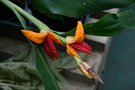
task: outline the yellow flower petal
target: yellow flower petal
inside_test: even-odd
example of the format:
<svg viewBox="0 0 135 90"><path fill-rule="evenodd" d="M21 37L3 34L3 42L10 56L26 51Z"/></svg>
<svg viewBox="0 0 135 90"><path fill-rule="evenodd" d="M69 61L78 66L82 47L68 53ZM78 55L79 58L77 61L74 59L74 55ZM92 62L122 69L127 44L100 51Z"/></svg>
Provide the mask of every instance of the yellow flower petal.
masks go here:
<svg viewBox="0 0 135 90"><path fill-rule="evenodd" d="M32 31L26 30L21 30L25 37L38 44L44 43L43 42L44 40L47 35L47 33L37 33Z"/></svg>
<svg viewBox="0 0 135 90"><path fill-rule="evenodd" d="M76 57L80 58L80 57L76 51L73 49L75 48L73 48L69 45L67 45L67 53L72 56L76 56Z"/></svg>

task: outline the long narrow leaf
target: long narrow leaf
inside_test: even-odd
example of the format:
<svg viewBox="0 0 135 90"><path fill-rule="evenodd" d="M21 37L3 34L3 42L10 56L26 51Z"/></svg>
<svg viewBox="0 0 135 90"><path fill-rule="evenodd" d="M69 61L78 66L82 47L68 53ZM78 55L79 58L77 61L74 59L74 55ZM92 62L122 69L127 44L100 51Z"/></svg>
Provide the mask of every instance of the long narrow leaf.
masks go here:
<svg viewBox="0 0 135 90"><path fill-rule="evenodd" d="M94 23L85 24L83 25L84 27L85 33L89 35L93 35L104 36L110 36L118 34L122 32L124 27L122 25L120 21L119 20L119 16L116 14L109 14L103 17L98 21ZM76 27L75 29L74 27L74 29L68 32L67 31L67 35L73 35L75 32Z"/></svg>
<svg viewBox="0 0 135 90"><path fill-rule="evenodd" d="M109 14L107 15L102 18L97 22L91 25L89 24L88 23L85 27L84 25L85 31L85 33L89 34L98 35L105 36L109 36L118 34L122 32L124 27L122 25L119 20L119 16L116 14Z"/></svg>
<svg viewBox="0 0 135 90"><path fill-rule="evenodd" d="M43 30L41 29L46 30L50 30L50 28L42 22L30 14L28 13L24 10L15 4L8 0L0 0L0 2L1 2L5 5L12 10L13 7L16 11L17 9L17 12L29 20L36 26L40 29Z"/></svg>
<svg viewBox="0 0 135 90"><path fill-rule="evenodd" d="M135 13L132 11L129 10L119 13L120 21L124 27L130 28L131 29L135 29Z"/></svg>
<svg viewBox="0 0 135 90"><path fill-rule="evenodd" d="M45 90L60 90L59 86L58 85L56 80L55 79L52 71L47 63L43 50L43 49L40 45L36 50L36 56L37 54L36 59L36 67L40 75L45 87Z"/></svg>
<svg viewBox="0 0 135 90"><path fill-rule="evenodd" d="M125 11L124 11L118 14L109 14L103 17L96 22L94 23L88 23L83 25L84 27L85 33L89 35L93 35L104 36L110 36L119 34L124 31L124 28L129 27L127 28L135 29L135 13L133 11L129 10ZM75 31L76 28L72 29L72 30L67 32L66 34L69 35L74 35Z"/></svg>
<svg viewBox="0 0 135 90"><path fill-rule="evenodd" d="M15 7L12 6L8 3L6 3L11 1L5 0L0 0L0 1L13 11L15 15L16 15L24 29L28 28L27 27L26 23L22 16L19 14L15 8Z"/></svg>
<svg viewBox="0 0 135 90"><path fill-rule="evenodd" d="M14 9L12 9L15 14L19 20L24 29L27 29L27 26L25 21L21 15L15 10L17 9L12 8Z"/></svg>

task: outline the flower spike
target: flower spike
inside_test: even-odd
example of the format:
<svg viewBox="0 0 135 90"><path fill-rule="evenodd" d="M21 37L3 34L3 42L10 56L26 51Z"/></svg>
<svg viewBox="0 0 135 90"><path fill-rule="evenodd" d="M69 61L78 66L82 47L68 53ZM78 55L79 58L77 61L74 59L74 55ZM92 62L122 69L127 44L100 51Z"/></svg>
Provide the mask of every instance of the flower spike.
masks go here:
<svg viewBox="0 0 135 90"><path fill-rule="evenodd" d="M50 37L49 35L45 38L44 45L44 49L48 56L53 60L57 60L59 58L59 54L55 46L53 41Z"/></svg>
<svg viewBox="0 0 135 90"><path fill-rule="evenodd" d="M79 42L81 43L76 43L70 44L73 48L77 50L85 53L91 55L93 53L91 51L92 49L88 44L84 42Z"/></svg>
<svg viewBox="0 0 135 90"><path fill-rule="evenodd" d="M59 54L54 44L55 43L59 44L64 46L63 42L61 41L55 33L47 31L43 31L43 30L39 33L37 33L32 31L26 30L22 30L22 32L25 36L26 37L32 41L38 44L43 44L44 45L44 49L47 54L51 59L55 60L59 58Z"/></svg>
<svg viewBox="0 0 135 90"><path fill-rule="evenodd" d="M70 45L70 48L75 49L71 51L77 50L88 54L92 54L91 50L92 50L91 46L90 46L86 43L84 41L84 35L85 37L84 33L84 29L82 24L81 21L78 21L77 28L76 29L75 36L67 36L66 39L66 43L68 47L67 48L68 53L71 55L71 52L73 56L74 55L78 57L78 54L74 54L74 53L70 51L72 50L68 50Z"/></svg>
<svg viewBox="0 0 135 90"><path fill-rule="evenodd" d="M67 53L73 57L74 57L76 61L78 64L80 71L82 71L83 74L90 79L94 79L96 81L103 83L103 82L98 74L93 70L91 68L88 64L82 61L76 50L89 54L92 54L91 49L92 51L92 47L90 46L85 42L84 43L84 38L85 38L83 26L81 22L82 21L78 21L77 28L74 36L68 36L66 37L66 41Z"/></svg>

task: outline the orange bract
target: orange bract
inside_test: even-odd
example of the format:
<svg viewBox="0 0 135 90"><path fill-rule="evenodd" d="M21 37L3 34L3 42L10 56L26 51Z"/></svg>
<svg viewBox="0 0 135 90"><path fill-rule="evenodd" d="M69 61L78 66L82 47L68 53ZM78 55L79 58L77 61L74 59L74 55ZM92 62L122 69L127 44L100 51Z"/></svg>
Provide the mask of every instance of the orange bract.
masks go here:
<svg viewBox="0 0 135 90"><path fill-rule="evenodd" d="M80 57L76 51L73 49L75 48L73 48L69 45L67 45L67 53L72 56L76 56L76 57L80 58Z"/></svg>
<svg viewBox="0 0 135 90"><path fill-rule="evenodd" d="M66 39L66 43L69 44L82 42L84 39L84 29L82 24L81 21L78 21L77 28L76 29L75 36L67 36Z"/></svg>
<svg viewBox="0 0 135 90"><path fill-rule="evenodd" d="M48 31L48 35L54 42L64 46L63 42L59 39L55 33L49 32Z"/></svg>
<svg viewBox="0 0 135 90"><path fill-rule="evenodd" d="M26 37L32 41L38 44L44 43L43 42L44 40L47 35L47 33L37 33L32 31L26 30L22 30L22 32L25 36Z"/></svg>
<svg viewBox="0 0 135 90"><path fill-rule="evenodd" d="M64 46L63 42L58 38L56 34L51 32L47 32L37 33L32 31L26 30L22 30L22 31L25 36L26 37L36 43L39 44L43 43L43 42L47 35L48 37L49 35L49 39L50 37L53 41L54 42Z"/></svg>
<svg viewBox="0 0 135 90"><path fill-rule="evenodd" d="M82 21L78 21L77 28L76 29L75 36L68 36L66 37L67 51L70 55L79 57L80 59L80 57L76 51L71 45L71 44L83 42L84 38L84 31L83 26L81 22Z"/></svg>
<svg viewBox="0 0 135 90"><path fill-rule="evenodd" d="M78 42L82 42L84 39L84 31L83 26L81 22L82 21L78 21L76 33L75 34L75 38L74 43Z"/></svg>

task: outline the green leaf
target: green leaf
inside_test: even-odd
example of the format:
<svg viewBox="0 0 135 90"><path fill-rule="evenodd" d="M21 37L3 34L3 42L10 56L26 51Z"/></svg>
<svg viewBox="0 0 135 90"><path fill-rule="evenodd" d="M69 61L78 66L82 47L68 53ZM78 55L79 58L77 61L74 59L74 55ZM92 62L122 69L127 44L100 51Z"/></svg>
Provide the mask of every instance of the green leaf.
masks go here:
<svg viewBox="0 0 135 90"><path fill-rule="evenodd" d="M119 21L119 18L117 14L109 14L107 15L102 18L97 22L92 24L91 26L91 24L87 24L84 26L85 32L86 34L95 35L106 36L115 35L121 33L123 31L123 27Z"/></svg>
<svg viewBox="0 0 135 90"><path fill-rule="evenodd" d="M24 51L12 57L5 60L4 62L26 62L35 64L36 60L35 51L35 47L37 46L33 45L32 47L28 47L24 49Z"/></svg>
<svg viewBox="0 0 135 90"><path fill-rule="evenodd" d="M21 54L14 56L15 57L11 59L14 59L11 61L18 62L25 61L25 59L29 60L27 59L31 56L28 55L32 53L31 51L30 53L31 49L30 47L28 48L26 48ZM30 59L35 59L33 57ZM35 56L34 53L33 56Z"/></svg>
<svg viewBox="0 0 135 90"><path fill-rule="evenodd" d="M45 90L60 90L60 89L57 82L54 77L52 70L51 70L49 65L48 64L44 54L43 48L40 46L36 49L36 56L37 54L36 59L36 67L40 75L45 87Z"/></svg>
<svg viewBox="0 0 135 90"><path fill-rule="evenodd" d="M0 77L0 90L2 89L1 88L5 88L1 90L32 90L34 90L29 88L37 88L39 89L40 88L36 86L42 83L41 82L41 81L38 74L36 69L34 65L33 64L18 62L9 62L4 63L0 63L0 75L1 73ZM31 83L33 83L35 82L38 83L34 85ZM11 89L5 89L7 88L13 88Z"/></svg>
<svg viewBox="0 0 135 90"><path fill-rule="evenodd" d="M37 73L36 68L31 64L19 62L14 62L6 63L8 62L4 63L0 63L0 72L1 74L0 79L5 79L17 81L22 81L20 80L25 81L29 81L31 79L29 74L31 74L31 77L33 75L35 77L39 78L38 74Z"/></svg>
<svg viewBox="0 0 135 90"><path fill-rule="evenodd" d="M25 21L23 17L17 12L15 8L12 9L15 14L20 22L24 29L27 29L27 26Z"/></svg>
<svg viewBox="0 0 135 90"><path fill-rule="evenodd" d="M74 17L78 17L83 16L90 13L91 14L93 14L101 11L104 10L112 8L121 8L129 5L135 2L132 0L108 0L110 1L106 0L71 0L73 1L65 0L32 0L32 2L33 6L37 8L40 12L52 14L65 15L63 16Z"/></svg>
<svg viewBox="0 0 135 90"><path fill-rule="evenodd" d="M63 16L55 14L47 14L47 16L53 19L60 21L60 20L63 21Z"/></svg>
<svg viewBox="0 0 135 90"><path fill-rule="evenodd" d="M0 83L0 89L5 90L29 90L21 86L17 85L10 84Z"/></svg>
<svg viewBox="0 0 135 90"><path fill-rule="evenodd" d="M12 10L17 17L24 29L28 28L27 27L26 23L24 19L18 12L14 7L7 3L3 3ZM2 0L1 2L3 2ZM6 2L5 0L4 2ZM7 1L8 3L8 0Z"/></svg>
<svg viewBox="0 0 135 90"><path fill-rule="evenodd" d="M54 69L52 69L54 73L57 80L64 83L67 83L67 81L65 77L61 74L60 73L60 72L53 68Z"/></svg>
<svg viewBox="0 0 135 90"><path fill-rule="evenodd" d="M135 13L132 11L124 11L126 12L121 12L119 15L121 24L125 27L133 29L135 29Z"/></svg>
<svg viewBox="0 0 135 90"><path fill-rule="evenodd" d="M10 8L10 9L15 11L16 10L18 12L18 15L17 16L20 14L32 22L35 26L38 27L40 30L50 30L50 28L46 25L45 24L15 4L8 0L0 0L0 2L2 2L3 4L6 5L8 8ZM14 10L14 9L16 9ZM19 19L20 19L20 18Z"/></svg>
<svg viewBox="0 0 135 90"><path fill-rule="evenodd" d="M94 23L84 24L84 29L86 34L91 35L105 36L109 36L118 34L122 32L124 28L121 24L119 20L119 16L116 14L109 14L105 16L98 21ZM72 30L66 33L69 35L73 35L75 33L75 29Z"/></svg>

